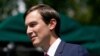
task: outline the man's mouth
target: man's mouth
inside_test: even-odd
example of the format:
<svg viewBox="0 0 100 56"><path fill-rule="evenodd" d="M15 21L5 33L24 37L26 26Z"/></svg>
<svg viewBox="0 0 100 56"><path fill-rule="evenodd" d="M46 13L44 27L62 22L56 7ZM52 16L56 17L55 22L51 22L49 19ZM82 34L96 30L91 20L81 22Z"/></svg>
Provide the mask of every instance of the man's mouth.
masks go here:
<svg viewBox="0 0 100 56"><path fill-rule="evenodd" d="M36 36L31 36L30 38L32 41L35 40Z"/></svg>

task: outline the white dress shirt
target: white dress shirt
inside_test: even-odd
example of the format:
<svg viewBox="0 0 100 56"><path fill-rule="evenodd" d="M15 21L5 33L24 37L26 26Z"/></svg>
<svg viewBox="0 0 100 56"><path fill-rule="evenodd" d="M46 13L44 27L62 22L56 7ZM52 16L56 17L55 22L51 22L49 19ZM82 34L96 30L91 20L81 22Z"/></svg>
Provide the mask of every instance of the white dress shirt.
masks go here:
<svg viewBox="0 0 100 56"><path fill-rule="evenodd" d="M57 49L61 41L61 39L59 37L49 48L47 52L48 55L50 56L54 56Z"/></svg>

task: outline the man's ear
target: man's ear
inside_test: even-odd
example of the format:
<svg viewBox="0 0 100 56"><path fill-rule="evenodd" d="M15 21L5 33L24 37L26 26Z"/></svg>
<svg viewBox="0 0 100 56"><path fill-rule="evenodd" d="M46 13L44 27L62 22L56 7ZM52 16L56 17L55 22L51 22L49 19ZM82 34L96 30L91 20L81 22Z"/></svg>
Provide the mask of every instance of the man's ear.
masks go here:
<svg viewBox="0 0 100 56"><path fill-rule="evenodd" d="M56 19L51 19L49 25L48 25L50 30L56 29L55 28L57 23Z"/></svg>

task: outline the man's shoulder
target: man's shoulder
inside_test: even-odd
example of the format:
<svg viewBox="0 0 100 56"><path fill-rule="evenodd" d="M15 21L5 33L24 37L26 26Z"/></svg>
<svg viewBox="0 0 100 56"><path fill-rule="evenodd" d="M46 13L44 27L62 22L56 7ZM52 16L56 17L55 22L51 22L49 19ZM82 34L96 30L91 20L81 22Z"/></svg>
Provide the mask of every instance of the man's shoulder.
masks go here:
<svg viewBox="0 0 100 56"><path fill-rule="evenodd" d="M64 43L63 51L71 52L71 53L75 54L80 52L82 55L82 53L86 55L85 56L89 53L88 52L86 48L78 44L67 43L62 41L62 43Z"/></svg>
<svg viewBox="0 0 100 56"><path fill-rule="evenodd" d="M76 49L84 49L86 48L78 44L66 43L68 42L61 41L61 45L63 43L64 44L64 48L70 49L74 50L73 49L75 50Z"/></svg>
<svg viewBox="0 0 100 56"><path fill-rule="evenodd" d="M75 56L79 56L77 55L82 56L88 56L88 52L85 47L82 46L78 44L67 43L63 41L62 40L60 44L63 45L62 48L63 55L70 54L68 55Z"/></svg>
<svg viewBox="0 0 100 56"><path fill-rule="evenodd" d="M88 56L88 53L86 49L80 45L76 44L67 43L63 41L61 41L58 47L56 54L56 56L58 52L59 53L63 56L67 55L70 56Z"/></svg>

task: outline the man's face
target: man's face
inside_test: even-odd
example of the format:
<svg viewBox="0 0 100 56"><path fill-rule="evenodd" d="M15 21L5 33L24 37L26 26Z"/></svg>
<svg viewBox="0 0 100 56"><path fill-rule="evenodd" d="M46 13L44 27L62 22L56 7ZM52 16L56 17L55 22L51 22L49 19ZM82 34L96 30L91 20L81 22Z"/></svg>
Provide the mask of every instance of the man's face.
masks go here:
<svg viewBox="0 0 100 56"><path fill-rule="evenodd" d="M25 23L27 27L27 33L31 40L33 44L33 45L38 46L40 46L44 44L48 41L49 41L50 31L49 23L48 25L46 24L45 23L42 19L42 16L37 12L39 11L33 11L27 15L25 21Z"/></svg>

